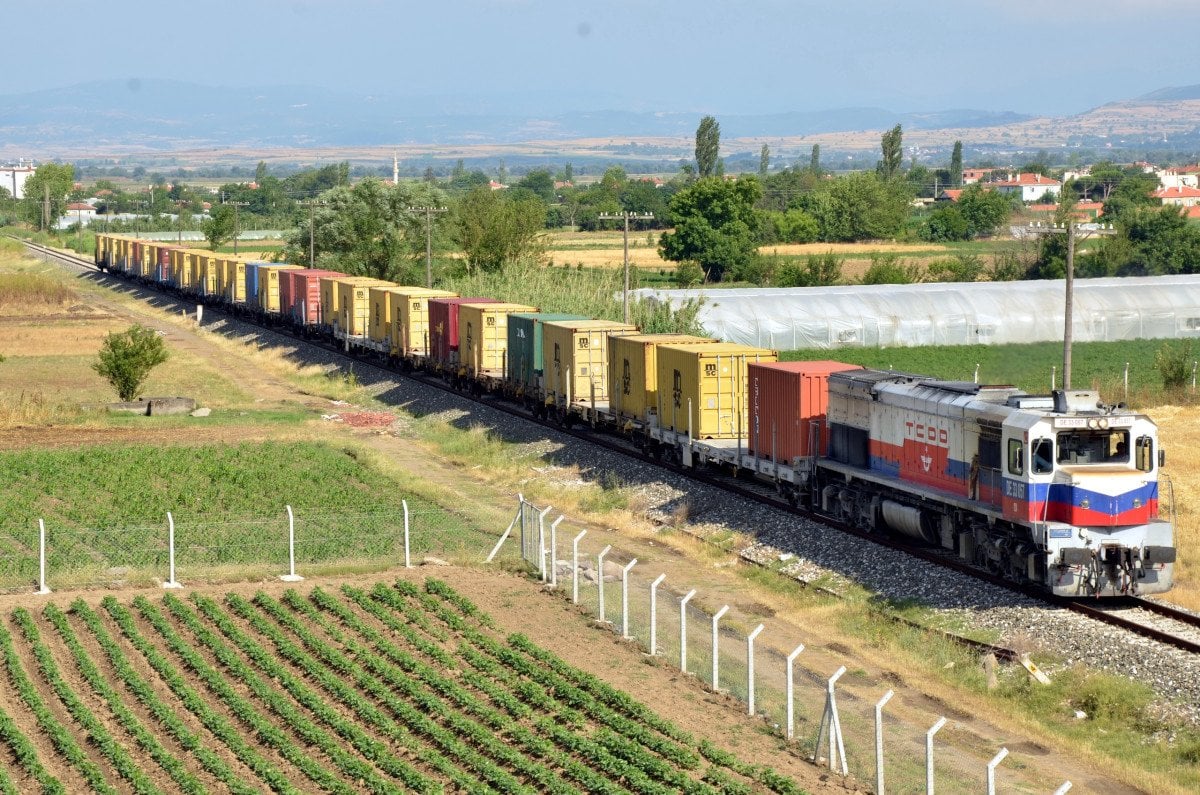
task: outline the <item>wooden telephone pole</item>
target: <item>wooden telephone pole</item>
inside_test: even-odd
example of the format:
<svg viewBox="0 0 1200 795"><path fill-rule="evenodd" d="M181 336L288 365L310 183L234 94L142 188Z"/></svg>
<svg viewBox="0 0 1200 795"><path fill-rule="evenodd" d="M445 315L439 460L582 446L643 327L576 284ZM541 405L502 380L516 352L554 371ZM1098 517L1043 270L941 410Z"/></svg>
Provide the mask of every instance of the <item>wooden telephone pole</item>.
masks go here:
<svg viewBox="0 0 1200 795"><path fill-rule="evenodd" d="M629 233L629 220L649 220L654 218L653 213L638 213L627 211L619 213L602 213L597 216L602 220L624 220L623 245L624 277L623 292L623 317L626 324L630 323L629 300L630 278L629 247L628 241Z"/></svg>

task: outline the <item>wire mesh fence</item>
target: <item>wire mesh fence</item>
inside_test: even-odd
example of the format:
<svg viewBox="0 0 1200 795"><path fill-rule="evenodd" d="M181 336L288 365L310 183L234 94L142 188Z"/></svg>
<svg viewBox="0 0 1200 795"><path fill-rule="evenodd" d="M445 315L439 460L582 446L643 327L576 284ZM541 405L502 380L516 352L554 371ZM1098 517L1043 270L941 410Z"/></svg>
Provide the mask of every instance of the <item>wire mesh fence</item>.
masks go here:
<svg viewBox="0 0 1200 795"><path fill-rule="evenodd" d="M39 527L8 529L0 534L0 592L17 592L40 586L43 574L50 588L144 585L170 580L173 551L175 581L219 579L234 576L285 575L294 569L299 575L383 569L430 556L451 559L476 556L485 537L467 530L460 518L431 504L403 502L395 511L367 513L296 511L291 518L283 511L271 516L220 520L176 516L159 524L102 527L46 526L44 562L39 550Z"/></svg>
<svg viewBox="0 0 1200 795"><path fill-rule="evenodd" d="M813 654L840 650L836 639L792 638L779 642L783 627L764 620L753 645L753 663L747 638L760 625L760 617L720 604L711 604L687 583L665 582L657 570L634 562L633 555L583 534L578 543L578 566L572 564L572 543L583 530L569 519L549 516L544 509L522 500L512 527L524 529L520 552L534 576L548 583L557 578L557 592L570 601L574 596L583 610L618 634L624 633L668 666L685 671L711 688L741 701L749 713L750 688L754 688L754 714L785 738L789 736L788 717L791 713L791 742L802 755L841 771L840 758L830 759L831 737L820 730L827 715L829 681L839 665L828 663L829 654ZM881 708L883 768L886 792L926 792L928 729L944 716L948 722L933 736L933 771L938 791L984 791L988 763L998 750L967 725L970 716L919 692L902 692ZM890 685L847 660L834 686L841 740L838 757L844 756L846 770L862 781L877 782L878 769L875 707ZM1005 763L999 775L1020 791L1043 791L1048 785L1037 766L1023 764L1019 758ZM788 655L792 660L791 710L788 706ZM557 556L550 556L550 545L557 545Z"/></svg>

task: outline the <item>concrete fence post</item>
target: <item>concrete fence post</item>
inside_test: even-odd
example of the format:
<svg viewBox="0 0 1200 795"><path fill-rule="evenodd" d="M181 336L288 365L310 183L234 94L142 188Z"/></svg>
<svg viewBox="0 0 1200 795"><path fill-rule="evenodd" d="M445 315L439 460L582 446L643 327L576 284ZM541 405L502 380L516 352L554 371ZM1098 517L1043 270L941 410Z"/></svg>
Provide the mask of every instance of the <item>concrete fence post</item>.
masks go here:
<svg viewBox="0 0 1200 795"><path fill-rule="evenodd" d="M36 593L42 595L49 594L51 591L47 585L47 577L46 534L44 520L39 518L38 522L39 526L39 586Z"/></svg>
<svg viewBox="0 0 1200 795"><path fill-rule="evenodd" d="M169 574L169 580L161 584L163 588L172 589L181 588L182 586L176 579L175 554L175 529L172 513L167 511L168 529Z"/></svg>
<svg viewBox="0 0 1200 795"><path fill-rule="evenodd" d="M579 602L579 571L580 571L578 558L580 541L586 536L588 530L583 530L573 539L572 548L572 570L573 580L572 603L577 605Z"/></svg>
<svg viewBox="0 0 1200 795"><path fill-rule="evenodd" d="M628 595L629 573L638 561L635 557L622 569L622 638L627 640L630 639L629 624L629 604Z"/></svg>
<svg viewBox="0 0 1200 795"><path fill-rule="evenodd" d="M938 721L926 732L926 791L927 795L934 795L935 789L934 774L933 741L934 735L946 724L947 720L945 717L940 717Z"/></svg>
<svg viewBox="0 0 1200 795"><path fill-rule="evenodd" d="M606 623L605 603L604 566L604 559L611 550L611 545L606 545L602 551L598 554L597 561L598 610L598 621L601 623Z"/></svg>
<svg viewBox="0 0 1200 795"><path fill-rule="evenodd" d="M402 500L403 517L404 551L404 560L406 569L411 569L410 548L410 517L408 505L406 500Z"/></svg>
<svg viewBox="0 0 1200 795"><path fill-rule="evenodd" d="M550 566L551 566L550 583L552 587L558 588L557 562L557 533L558 525L566 518L561 514L551 525Z"/></svg>
<svg viewBox="0 0 1200 795"><path fill-rule="evenodd" d="M719 621L730 609L728 605L724 605L717 613L712 616L711 623L712 656L711 663L711 681L713 692L719 691Z"/></svg>
<svg viewBox="0 0 1200 795"><path fill-rule="evenodd" d="M693 589L680 599L680 671L687 674L687 604L696 594L696 589Z"/></svg>
<svg viewBox="0 0 1200 795"><path fill-rule="evenodd" d="M650 628L649 651L650 656L656 656L657 650L657 590L659 586L666 578L666 574L662 573L650 584Z"/></svg>
<svg viewBox="0 0 1200 795"><path fill-rule="evenodd" d="M753 716L755 713L755 669L754 646L755 638L764 630L765 625L760 623L747 637L747 689L748 715Z"/></svg>
<svg viewBox="0 0 1200 795"><path fill-rule="evenodd" d="M997 767L1009 753L1008 748L1002 747L992 760L987 764L987 795L995 795L995 772Z"/></svg>
<svg viewBox="0 0 1200 795"><path fill-rule="evenodd" d="M805 648L804 644L800 644L797 648L790 653L786 659L786 740L794 740L794 661Z"/></svg>
<svg viewBox="0 0 1200 795"><path fill-rule="evenodd" d="M547 514L552 510L552 506L548 506L538 513L538 567L540 578L543 583L547 582L546 560L547 552L545 526L544 520Z"/></svg>
<svg viewBox="0 0 1200 795"><path fill-rule="evenodd" d="M1063 783L1052 795L1064 795L1071 790L1073 786L1069 780Z"/></svg>
<svg viewBox="0 0 1200 795"><path fill-rule="evenodd" d="M301 581L305 578L296 574L295 559L295 550L294 513L291 505L285 505L288 518L288 540L289 562L289 573L280 577L281 581L290 582L296 582Z"/></svg>
<svg viewBox="0 0 1200 795"><path fill-rule="evenodd" d="M888 690L875 706L875 735L876 757L876 795L884 795L884 767L883 744L882 713L883 708L894 695L894 690Z"/></svg>

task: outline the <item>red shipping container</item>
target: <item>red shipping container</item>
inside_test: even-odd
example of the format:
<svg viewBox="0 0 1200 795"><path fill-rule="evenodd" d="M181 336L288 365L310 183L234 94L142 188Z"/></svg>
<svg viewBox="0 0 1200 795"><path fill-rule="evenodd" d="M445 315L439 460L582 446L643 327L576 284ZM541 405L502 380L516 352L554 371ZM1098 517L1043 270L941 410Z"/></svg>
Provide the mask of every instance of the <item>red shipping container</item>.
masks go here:
<svg viewBox="0 0 1200 795"><path fill-rule="evenodd" d="M320 277L345 276L342 273L323 269L280 270L280 311L283 316L305 325L314 325L319 322L320 296Z"/></svg>
<svg viewBox="0 0 1200 795"><path fill-rule="evenodd" d="M489 298L449 298L441 297L429 299L429 347L431 359L440 364L445 365L457 363L457 354L459 346L458 329L459 305L467 303L498 303L497 299Z"/></svg>
<svg viewBox="0 0 1200 795"><path fill-rule="evenodd" d="M180 246L160 246L158 249L158 261L154 270L154 280L162 282L166 282L170 280L170 253L181 248Z"/></svg>
<svg viewBox="0 0 1200 795"><path fill-rule="evenodd" d="M781 463L789 463L795 458L827 453L828 431L825 421L828 402L828 376L832 373L862 368L858 366L834 361L820 361L752 363L748 365L750 430L748 447L752 454ZM820 424L820 435L817 451L811 449L814 422Z"/></svg>

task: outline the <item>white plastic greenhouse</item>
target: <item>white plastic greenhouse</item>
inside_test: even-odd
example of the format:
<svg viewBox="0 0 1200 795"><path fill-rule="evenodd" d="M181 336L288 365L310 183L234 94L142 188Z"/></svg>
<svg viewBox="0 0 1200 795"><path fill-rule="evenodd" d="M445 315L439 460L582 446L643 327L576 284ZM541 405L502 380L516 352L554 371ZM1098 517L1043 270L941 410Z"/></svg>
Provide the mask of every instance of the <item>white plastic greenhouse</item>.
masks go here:
<svg viewBox="0 0 1200 795"><path fill-rule="evenodd" d="M676 307L691 299L704 299L698 318L707 333L722 340L781 350L822 348L1023 343L1062 340L1064 324L1065 280L1034 281L743 289L636 290L636 294ZM1076 342L1200 336L1200 275L1180 276L1076 279L1072 326Z"/></svg>

